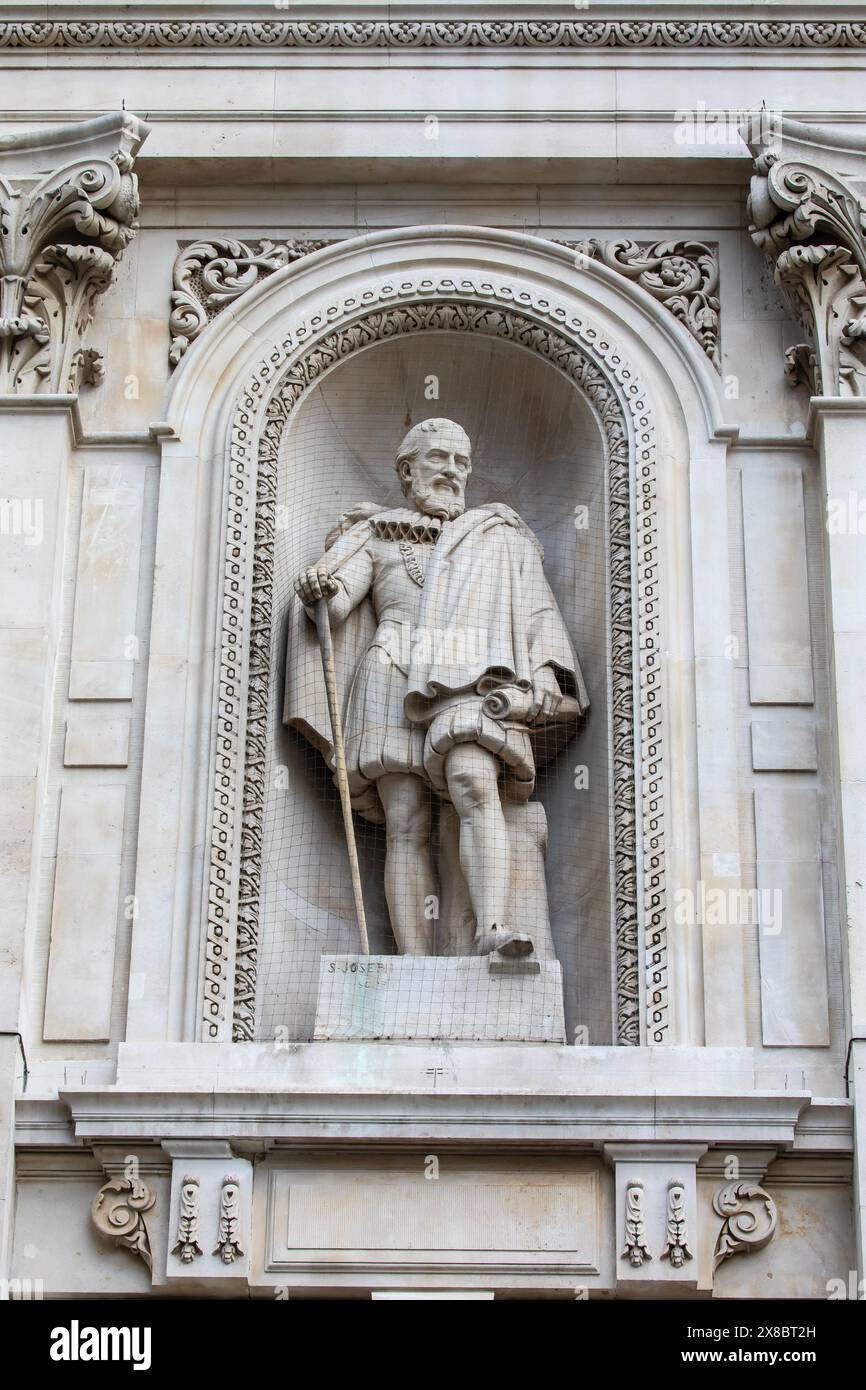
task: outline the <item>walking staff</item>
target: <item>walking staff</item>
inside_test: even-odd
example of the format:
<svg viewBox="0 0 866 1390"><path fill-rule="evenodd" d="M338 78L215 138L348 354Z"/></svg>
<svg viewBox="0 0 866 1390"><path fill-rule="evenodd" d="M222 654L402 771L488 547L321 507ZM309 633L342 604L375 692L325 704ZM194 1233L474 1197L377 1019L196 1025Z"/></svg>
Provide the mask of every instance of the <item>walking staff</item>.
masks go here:
<svg viewBox="0 0 866 1390"><path fill-rule="evenodd" d="M341 804L362 953L369 956L369 944L349 788L332 637L327 599L323 597L317 600L315 607L315 620L321 655L334 748L336 777Z"/></svg>

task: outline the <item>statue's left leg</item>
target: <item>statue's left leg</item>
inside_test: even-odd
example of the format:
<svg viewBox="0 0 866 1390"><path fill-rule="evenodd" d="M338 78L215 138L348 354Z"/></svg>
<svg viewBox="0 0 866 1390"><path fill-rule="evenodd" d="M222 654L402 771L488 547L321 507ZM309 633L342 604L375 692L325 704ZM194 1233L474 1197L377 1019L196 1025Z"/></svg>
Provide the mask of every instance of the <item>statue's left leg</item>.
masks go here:
<svg viewBox="0 0 866 1390"><path fill-rule="evenodd" d="M460 864L467 884L477 926L477 938L493 940L494 933L503 931L506 920L510 858L509 839L498 786L499 766L494 754L475 743L456 744L447 754L444 771L449 795L460 820L459 845Z"/></svg>

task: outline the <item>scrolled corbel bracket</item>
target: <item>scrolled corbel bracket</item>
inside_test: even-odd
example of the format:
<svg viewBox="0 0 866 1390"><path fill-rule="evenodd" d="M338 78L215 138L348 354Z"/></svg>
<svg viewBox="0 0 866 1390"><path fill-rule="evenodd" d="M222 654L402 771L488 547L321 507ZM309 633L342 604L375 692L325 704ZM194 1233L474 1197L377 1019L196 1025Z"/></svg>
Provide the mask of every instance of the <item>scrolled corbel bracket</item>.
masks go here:
<svg viewBox="0 0 866 1390"><path fill-rule="evenodd" d="M143 1215L154 1207L157 1198L155 1192L140 1179L115 1176L102 1186L91 1204L91 1219L98 1232L113 1241L116 1245L125 1247L142 1258L148 1269L153 1268L149 1235Z"/></svg>
<svg viewBox="0 0 866 1390"><path fill-rule="evenodd" d="M723 1222L716 1243L713 1260L713 1270L730 1257L741 1252L751 1253L761 1249L771 1241L777 1229L778 1215L774 1199L757 1183L735 1181L719 1189L713 1197L713 1209Z"/></svg>
<svg viewBox="0 0 866 1390"><path fill-rule="evenodd" d="M743 131L755 160L748 206L751 238L767 257L776 282L811 341L787 348L784 373L790 385L806 384L811 394L866 397L866 204L862 191L866 184L866 140L856 137L843 141L829 132L778 118L756 135Z"/></svg>
<svg viewBox="0 0 866 1390"><path fill-rule="evenodd" d="M134 159L150 128L132 113L120 112L102 117L0 138L0 393L64 392L95 381L93 374L80 374L82 339L92 319L95 299L110 286L115 265L136 232L139 201Z"/></svg>

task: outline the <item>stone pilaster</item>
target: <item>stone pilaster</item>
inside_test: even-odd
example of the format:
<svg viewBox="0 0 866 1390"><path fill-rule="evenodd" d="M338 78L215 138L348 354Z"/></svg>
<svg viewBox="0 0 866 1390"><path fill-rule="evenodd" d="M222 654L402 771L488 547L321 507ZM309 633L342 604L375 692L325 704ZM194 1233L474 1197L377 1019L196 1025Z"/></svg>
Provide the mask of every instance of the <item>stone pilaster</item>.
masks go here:
<svg viewBox="0 0 866 1390"><path fill-rule="evenodd" d="M98 355L82 343L98 295L109 286L115 263L133 235L139 198L132 163L148 127L134 116L121 112L74 124L51 127L0 139L0 493L4 544L0 550L0 968L0 1023L8 1062L0 1077L0 1115L6 1114L15 1088L17 1045L14 1033L21 1028L21 981L27 952L28 928L38 901L35 846L40 843L51 713L49 700L60 633L60 569L64 554L69 460L76 440L78 386L99 379ZM0 1212L11 1181L11 1159L0 1137ZM4 1274L3 1225L0 1221L0 1275Z"/></svg>
<svg viewBox="0 0 866 1390"><path fill-rule="evenodd" d="M863 595L866 590L866 199L866 139L861 135L841 137L817 127L776 119L748 141L756 162L749 203L752 238L773 265L774 277L809 334L809 342L793 345L786 353L785 373L791 385L805 384L811 393L810 429L819 454L826 527L824 554L833 705L835 778L840 824L839 871L846 967L846 1029L852 1042L848 1060L850 1092L857 1106L854 1204L857 1223L858 1259L862 1278L866 1203L866 1153L864 1149L862 1038L866 1037L866 891L863 887L866 858L866 756L863 751L862 696L866 662L866 623L863 616Z"/></svg>

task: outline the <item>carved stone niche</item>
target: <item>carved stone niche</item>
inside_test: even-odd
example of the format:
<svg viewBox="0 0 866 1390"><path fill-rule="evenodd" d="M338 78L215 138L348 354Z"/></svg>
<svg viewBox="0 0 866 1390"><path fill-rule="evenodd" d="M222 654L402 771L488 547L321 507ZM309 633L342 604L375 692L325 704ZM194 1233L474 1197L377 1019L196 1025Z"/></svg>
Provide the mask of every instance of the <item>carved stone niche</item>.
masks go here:
<svg viewBox="0 0 866 1390"><path fill-rule="evenodd" d="M366 497L392 508L402 500L393 460L407 421L443 413L443 402L472 438L472 474L467 486L467 506L513 506L545 548L544 566L580 658L590 693L590 713L570 743L544 761L530 806L548 886L549 925L521 908L518 921L549 939L546 955L562 966L567 1040L602 1043L637 1041L634 856L628 850L634 827L633 686L630 593L631 571L627 428L610 384L592 362L550 334L548 353L532 352L520 345L548 347L548 339L516 314L459 306L419 306L403 315L383 319L378 342L371 326L368 347L339 364L293 407L296 374L275 397L259 477L258 523L261 529L252 617L251 704L241 873L237 1037L301 1041L313 1036L322 956L339 961L358 948L348 862L332 777L318 751L280 720L287 645L293 651L292 582L302 567L314 561L339 515ZM374 819L355 821L372 960L381 965L396 950L383 893L384 831ZM443 974L450 951L452 912L446 809L430 798L440 913L432 952ZM611 886L609 821L616 825L616 872ZM468 1013L481 1003L465 969ZM402 989L421 998L426 991L404 974ZM438 408L424 393L438 382ZM609 739L614 743L614 772L609 768Z"/></svg>
<svg viewBox="0 0 866 1390"><path fill-rule="evenodd" d="M580 280L568 250L533 240L510 247L486 229L436 231L427 227L374 235L390 255L411 256L396 298L390 266L370 282L365 247L326 248L257 282L246 293L273 318L276 334L243 347L254 369L239 388L229 427L220 585L221 632L214 699L215 759L208 775L209 811L205 936L197 1001L203 1039L266 1043L290 1050L316 1036L321 959L357 955L361 941L357 897L362 899L372 957L392 959L399 953L383 882L387 835L381 824L354 807L362 892L357 894L338 789L322 749L285 718L289 628L298 574L323 554L329 533L364 503L366 519L402 506L394 454L409 425L447 415L468 432L473 446L467 508L510 507L544 547L544 571L571 632L591 698L588 712L567 744L536 764L545 772L529 789L538 836L528 845L534 882L544 857L551 920L533 923L562 968L568 1043L639 1045L642 1035L663 1043L671 1026L667 970L664 819L665 693L662 680L661 572L655 401L641 374L638 341L622 342L580 305L598 286L613 287L672 342L704 388L712 378L706 358L685 333L670 332L658 300L637 294L608 266L589 260ZM219 355L245 319L242 293L229 316L212 322L179 365L177 401L204 350ZM432 891L440 909L431 960L472 954L453 950L442 893ZM474 268L481 249L515 263L495 283ZM322 653L315 646L310 661L291 666L322 684ZM561 279L560 297L535 282L535 263ZM310 312L295 307L294 288L310 281ZM353 1034L388 1041L409 1032L377 1028ZM440 835L442 804L431 774L431 808ZM332 274L353 280L338 297L327 284ZM530 914L520 910L505 925L519 933ZM431 847L440 886L441 837ZM451 1037L436 1020L424 1038ZM409 971L409 1001L424 997ZM459 631L456 638L474 644L478 633Z"/></svg>
<svg viewBox="0 0 866 1390"><path fill-rule="evenodd" d="M866 149L863 135L841 137L827 131L777 117L757 121L759 129L742 131L756 162L749 201L752 239L768 258L777 285L782 289L811 340L787 348L784 371L790 385L806 384L813 395L860 397L866 395Z"/></svg>
<svg viewBox="0 0 866 1390"><path fill-rule="evenodd" d="M64 393L102 380L100 355L81 341L92 319L95 299L110 286L115 264L134 235L139 203L133 161L150 127L129 112L119 112L89 120L0 138L0 394Z"/></svg>

